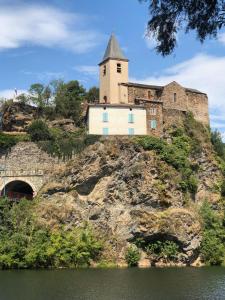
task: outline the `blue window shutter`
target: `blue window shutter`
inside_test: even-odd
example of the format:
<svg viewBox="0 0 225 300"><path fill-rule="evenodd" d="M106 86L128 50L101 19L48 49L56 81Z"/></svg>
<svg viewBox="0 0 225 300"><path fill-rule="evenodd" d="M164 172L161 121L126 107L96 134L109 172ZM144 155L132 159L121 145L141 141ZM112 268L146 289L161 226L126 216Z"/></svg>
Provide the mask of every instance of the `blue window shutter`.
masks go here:
<svg viewBox="0 0 225 300"><path fill-rule="evenodd" d="M157 127L157 121L155 120L151 120L151 129L156 129Z"/></svg>
<svg viewBox="0 0 225 300"><path fill-rule="evenodd" d="M128 116L128 123L134 123L134 115L131 113L129 113Z"/></svg>
<svg viewBox="0 0 225 300"><path fill-rule="evenodd" d="M103 122L108 122L108 113L106 112L104 112L102 116L103 116Z"/></svg>
<svg viewBox="0 0 225 300"><path fill-rule="evenodd" d="M128 134L130 135L134 135L134 128L128 128Z"/></svg>
<svg viewBox="0 0 225 300"><path fill-rule="evenodd" d="M108 135L109 133L109 132L108 128L103 128L103 135Z"/></svg>

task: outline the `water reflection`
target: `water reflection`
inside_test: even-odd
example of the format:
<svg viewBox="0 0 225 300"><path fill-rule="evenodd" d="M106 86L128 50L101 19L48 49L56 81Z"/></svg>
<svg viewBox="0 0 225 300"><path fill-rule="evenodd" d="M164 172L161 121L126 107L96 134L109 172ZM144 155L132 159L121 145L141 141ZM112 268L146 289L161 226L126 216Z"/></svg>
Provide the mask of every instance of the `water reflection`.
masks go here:
<svg viewBox="0 0 225 300"><path fill-rule="evenodd" d="M193 268L143 269L97 270L93 269L81 270L32 271L0 271L0 300L72 300L76 299L87 300L111 300L164 299L225 299L225 268L210 267L197 269Z"/></svg>

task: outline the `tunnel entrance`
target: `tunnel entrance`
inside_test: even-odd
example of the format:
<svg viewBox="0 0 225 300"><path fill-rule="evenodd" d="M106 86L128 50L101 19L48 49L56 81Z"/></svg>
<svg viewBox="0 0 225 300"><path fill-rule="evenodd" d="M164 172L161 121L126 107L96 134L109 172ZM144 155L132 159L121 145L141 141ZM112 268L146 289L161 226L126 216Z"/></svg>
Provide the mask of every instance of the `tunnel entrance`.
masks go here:
<svg viewBox="0 0 225 300"><path fill-rule="evenodd" d="M19 200L23 198L25 198L29 200L32 200L33 198L33 194L34 192L31 186L27 183L23 181L12 181L5 186L1 193L1 195L5 195L6 196L10 199L15 200Z"/></svg>

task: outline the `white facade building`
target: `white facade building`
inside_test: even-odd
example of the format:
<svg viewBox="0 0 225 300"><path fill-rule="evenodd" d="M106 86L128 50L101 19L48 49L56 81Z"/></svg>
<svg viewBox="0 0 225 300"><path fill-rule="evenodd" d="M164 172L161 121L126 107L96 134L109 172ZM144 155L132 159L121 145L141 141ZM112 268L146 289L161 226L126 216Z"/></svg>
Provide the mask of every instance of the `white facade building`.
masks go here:
<svg viewBox="0 0 225 300"><path fill-rule="evenodd" d="M127 105L105 104L90 104L89 107L88 116L88 120L89 134L104 135L147 135L146 120L146 110L143 106Z"/></svg>

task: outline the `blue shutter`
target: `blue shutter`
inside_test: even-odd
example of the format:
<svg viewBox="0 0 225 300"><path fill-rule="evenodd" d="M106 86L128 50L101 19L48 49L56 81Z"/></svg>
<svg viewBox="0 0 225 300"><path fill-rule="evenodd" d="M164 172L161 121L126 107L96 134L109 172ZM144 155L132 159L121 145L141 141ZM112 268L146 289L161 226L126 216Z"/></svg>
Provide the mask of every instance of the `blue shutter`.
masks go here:
<svg viewBox="0 0 225 300"><path fill-rule="evenodd" d="M128 128L128 134L130 135L134 135L134 128Z"/></svg>
<svg viewBox="0 0 225 300"><path fill-rule="evenodd" d="M157 127L157 121L155 120L151 120L151 124L150 122L151 129L156 129Z"/></svg>
<svg viewBox="0 0 225 300"><path fill-rule="evenodd" d="M103 128L103 135L108 135L109 133L109 132L108 128Z"/></svg>
<svg viewBox="0 0 225 300"><path fill-rule="evenodd" d="M131 113L129 113L128 116L128 123L134 123L134 115Z"/></svg>
<svg viewBox="0 0 225 300"><path fill-rule="evenodd" d="M103 122L108 122L108 113L106 112L104 112L102 116L103 118Z"/></svg>

